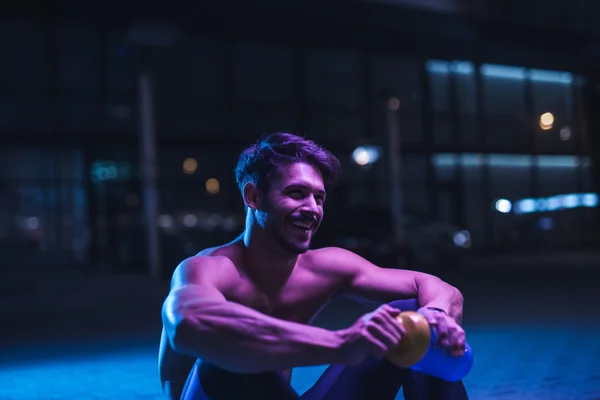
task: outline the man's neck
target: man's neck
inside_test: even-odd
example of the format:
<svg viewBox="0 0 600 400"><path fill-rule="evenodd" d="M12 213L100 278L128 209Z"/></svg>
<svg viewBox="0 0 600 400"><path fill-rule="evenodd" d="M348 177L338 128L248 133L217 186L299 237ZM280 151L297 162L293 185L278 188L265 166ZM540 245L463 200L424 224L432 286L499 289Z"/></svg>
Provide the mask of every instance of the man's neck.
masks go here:
<svg viewBox="0 0 600 400"><path fill-rule="evenodd" d="M257 229L249 229L247 228L243 235L244 270L257 285L266 290L275 291L281 288L288 280L298 260L299 255L289 253L283 249L276 241Z"/></svg>

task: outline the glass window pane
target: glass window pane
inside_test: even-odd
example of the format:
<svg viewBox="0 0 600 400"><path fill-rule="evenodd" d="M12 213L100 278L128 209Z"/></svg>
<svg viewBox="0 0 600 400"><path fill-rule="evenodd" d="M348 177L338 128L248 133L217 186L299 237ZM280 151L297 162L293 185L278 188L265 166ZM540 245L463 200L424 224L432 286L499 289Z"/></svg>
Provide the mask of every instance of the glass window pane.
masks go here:
<svg viewBox="0 0 600 400"><path fill-rule="evenodd" d="M484 64L481 69L484 94L484 109L487 131L487 145L490 150L504 152L509 151L530 151L530 139L532 123L526 114L525 93L525 84L526 70L523 68Z"/></svg>
<svg viewBox="0 0 600 400"><path fill-rule="evenodd" d="M465 224L464 228L470 232L472 240L472 245L474 249L484 248L489 245L486 241L487 237L486 226L487 217L494 211L489 206L489 201L483 197L482 187L483 181L483 173L482 158L479 154L465 155L461 155L462 179L463 202L462 206L465 219ZM472 162L474 157L478 162Z"/></svg>
<svg viewBox="0 0 600 400"><path fill-rule="evenodd" d="M453 130L452 123L449 117L439 117L434 119L433 123L434 137L435 146L443 151L454 150L453 143Z"/></svg>
<svg viewBox="0 0 600 400"><path fill-rule="evenodd" d="M402 180L402 188L405 212L424 223L428 221L431 214L428 189L427 174L428 165L430 161L429 158L423 155L417 155L407 154L402 157L402 172L401 176Z"/></svg>
<svg viewBox="0 0 600 400"><path fill-rule="evenodd" d="M208 107L203 104L171 101L173 102L161 102L157 110L156 118L157 124L157 134L160 136L169 136L173 135L177 136L196 137L217 137L227 132L229 125L227 121L227 109L218 107Z"/></svg>
<svg viewBox="0 0 600 400"><path fill-rule="evenodd" d="M577 192L579 187L578 182L578 174L580 158L576 156L563 156L541 155L537 157L538 172L539 192L535 194L541 197L546 197L560 194Z"/></svg>
<svg viewBox="0 0 600 400"><path fill-rule="evenodd" d="M360 84L359 61L358 53L354 51L320 50L313 49L308 52L306 58L307 66L308 90L310 105L318 107L340 107L351 108L358 107L361 102L361 89Z"/></svg>
<svg viewBox="0 0 600 400"><path fill-rule="evenodd" d="M2 188L5 195L0 203L0 214L5 212L9 215L1 215L0 219L6 222L5 228L0 230L1 246L7 259L20 267L48 265L64 268L70 262L81 263L85 261L86 245L86 226L87 200L84 188L84 169L82 152L72 149L55 150L39 148L35 149L8 148L0 154L1 169L5 174L2 178Z"/></svg>
<svg viewBox="0 0 600 400"><path fill-rule="evenodd" d="M493 233L494 247L499 250L512 251L522 248L527 248L530 237L530 223L526 218L512 212L512 208L505 207L506 203L501 200L508 200L512 206L517 201L531 196L531 173L532 157L527 155L511 155L493 154L488 157L491 185L491 193L484 203L484 207L493 208Z"/></svg>
<svg viewBox="0 0 600 400"><path fill-rule="evenodd" d="M371 75L372 87L372 95L380 101L387 102L387 96L395 96L401 101L401 109L405 112L420 114L421 112L420 90L421 84L421 63L415 60L389 57L384 57L376 56L371 61L372 77Z"/></svg>
<svg viewBox="0 0 600 400"><path fill-rule="evenodd" d="M109 133L124 134L128 134L132 135L138 133L138 106L137 97L133 95L110 95L106 107L106 123L105 128ZM158 108L158 101L157 103L157 113L160 112L159 116L156 121L159 127L157 131L160 136L160 126L162 118L160 114L166 112L162 106Z"/></svg>
<svg viewBox="0 0 600 400"><path fill-rule="evenodd" d="M48 48L48 41L49 33L47 25L40 24L31 19L3 19L0 24L0 53L5 61L0 63L0 85L4 87L14 87L30 89L48 89L51 85L50 72L51 74L50 55Z"/></svg>
<svg viewBox="0 0 600 400"><path fill-rule="evenodd" d="M237 158L237 153L213 147L204 147L199 145L184 151L177 149L162 149L159 153L159 162L161 174L160 179L160 198L161 210L166 213L178 212L182 213L215 212L224 212L232 210L244 211L240 193L236 185L233 171ZM219 183L219 191L215 195L207 192L206 183L209 178L216 178ZM184 161L189 158L194 158L196 165L196 170L188 170L194 173L184 173Z"/></svg>
<svg viewBox="0 0 600 400"><path fill-rule="evenodd" d="M424 142L424 136L422 128L421 64L414 60L390 57L384 57L376 56L371 61L372 74L371 79L373 84L372 93L374 100L374 111L375 119L373 128L375 135L385 141L387 130L388 96L394 96L400 100L400 108L398 112L402 142L419 144Z"/></svg>
<svg viewBox="0 0 600 400"><path fill-rule="evenodd" d="M276 110L258 110L240 110L238 113L238 137L242 138L246 138L250 141L256 140L261 136L266 134L278 132L296 132L296 122L295 113L291 110L286 110L282 109Z"/></svg>
<svg viewBox="0 0 600 400"><path fill-rule="evenodd" d="M544 203L539 205L541 210L537 215L542 247L549 250L554 249L566 248L579 245L583 240L581 224L581 214L590 211L584 207L564 208L563 204L567 199L565 195L578 193L580 187L579 180L579 157L571 156L538 156L538 165L539 194L538 198L542 198Z"/></svg>
<svg viewBox="0 0 600 400"><path fill-rule="evenodd" d="M453 191L453 186L441 186L438 191L438 204L440 216L440 221L444 223L454 224L456 220L455 197Z"/></svg>
<svg viewBox="0 0 600 400"><path fill-rule="evenodd" d="M135 63L134 51L126 44L125 32L111 31L106 34L106 44L107 78L108 90L111 95L135 95L137 88L137 78L138 72Z"/></svg>
<svg viewBox="0 0 600 400"><path fill-rule="evenodd" d="M429 74L432 106L434 113L447 113L450 111L449 100L449 93L450 89L449 85L450 81L449 77L450 71L448 61L431 60L426 63L426 68Z"/></svg>
<svg viewBox="0 0 600 400"><path fill-rule="evenodd" d="M475 67L470 63L462 62L459 64L461 73L455 73L457 89L457 96L459 117L459 129L460 145L469 149L480 149L482 140L477 123L477 108L476 101L477 95L476 90Z"/></svg>
<svg viewBox="0 0 600 400"><path fill-rule="evenodd" d="M455 77L458 101L459 107L459 111L462 116L475 116L477 107L476 100L476 89L475 68L472 63L464 61L456 61L452 63L451 68Z"/></svg>
<svg viewBox="0 0 600 400"><path fill-rule="evenodd" d="M465 61L449 61L432 60L426 63L426 68L429 73L434 117L433 127L435 144L437 148L444 149L453 148L455 144L453 122L457 124L459 144L474 147L479 144L477 134L470 128L475 119L476 105L475 69L472 63Z"/></svg>
<svg viewBox="0 0 600 400"><path fill-rule="evenodd" d="M59 70L59 83L62 89L98 92L100 85L100 55L98 30L94 26L69 24L62 23L58 27L58 55L60 67Z"/></svg>
<svg viewBox="0 0 600 400"><path fill-rule="evenodd" d="M227 88L228 70L225 66L226 54L226 48L223 41L204 38L186 37L155 53L154 62L155 66L154 81L157 101L168 101L173 98L180 102L200 102L212 105L220 105L224 104L229 94Z"/></svg>
<svg viewBox="0 0 600 400"><path fill-rule="evenodd" d="M542 124L536 128L537 133L535 137L536 143L536 147L539 152L554 152L571 153L577 149L578 145L577 141L573 134L575 129L573 115L573 92L571 82L551 81L546 80L542 81L532 80L532 87L534 98L534 114L536 119L540 119L543 114L547 113L551 113L554 122L550 126Z"/></svg>
<svg viewBox="0 0 600 400"><path fill-rule="evenodd" d="M293 52L291 48L283 45L273 45L258 43L240 42L235 45L234 54L235 83L236 87L235 92L238 99L244 101L286 102L291 103L294 99L294 79Z"/></svg>
<svg viewBox="0 0 600 400"><path fill-rule="evenodd" d="M396 112L397 119L402 144L421 144L425 142L425 137L422 126L422 116L420 112L414 112L404 109L402 104L400 110ZM387 99L380 98L375 102L377 108L374 114L376 117L374 125L375 131L375 137L382 143L386 143L389 129L389 110L387 104Z"/></svg>
<svg viewBox="0 0 600 400"><path fill-rule="evenodd" d="M19 91L17 92L0 94L0 131L8 132L12 134L19 133L49 133L54 131L54 123L53 104L50 95L35 91L30 92Z"/></svg>
<svg viewBox="0 0 600 400"><path fill-rule="evenodd" d="M432 162L435 168L436 179L441 182L445 182L452 181L454 177L455 168L458 161L457 160L456 154L450 153L436 153L432 158Z"/></svg>
<svg viewBox="0 0 600 400"><path fill-rule="evenodd" d="M312 112L309 117L309 128L310 136L316 140L339 141L343 138L344 143L350 146L358 145L362 144L363 132L363 120L361 115L346 113L322 112Z"/></svg>
<svg viewBox="0 0 600 400"><path fill-rule="evenodd" d="M446 61L431 60L426 63L426 68L429 74L431 102L431 106L433 111L433 137L435 148L449 148L452 144L451 114L450 99L450 63Z"/></svg>
<svg viewBox="0 0 600 400"><path fill-rule="evenodd" d="M99 99L91 94L76 95L62 96L60 120L61 131L64 133L99 133L103 130L100 112Z"/></svg>

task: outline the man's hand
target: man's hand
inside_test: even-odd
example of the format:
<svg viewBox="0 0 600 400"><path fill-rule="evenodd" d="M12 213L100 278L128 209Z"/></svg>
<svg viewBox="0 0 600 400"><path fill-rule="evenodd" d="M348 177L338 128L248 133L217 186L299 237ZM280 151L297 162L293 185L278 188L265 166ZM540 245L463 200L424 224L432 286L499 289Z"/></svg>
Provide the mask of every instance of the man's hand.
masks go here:
<svg viewBox="0 0 600 400"><path fill-rule="evenodd" d="M440 311L425 308L421 308L419 312L424 315L430 325L436 329L438 338L437 339L437 344L444 348L448 349L451 355L458 358L464 354L466 339L465 333L461 326L452 318Z"/></svg>
<svg viewBox="0 0 600 400"><path fill-rule="evenodd" d="M367 357L372 355L378 358L383 358L388 352L399 344L405 334L405 330L401 323L396 320L396 317L401 311L388 305L382 305L375 311L364 315L354 324L350 328L337 331L343 341L341 348L341 362L350 365L355 365L360 363Z"/></svg>

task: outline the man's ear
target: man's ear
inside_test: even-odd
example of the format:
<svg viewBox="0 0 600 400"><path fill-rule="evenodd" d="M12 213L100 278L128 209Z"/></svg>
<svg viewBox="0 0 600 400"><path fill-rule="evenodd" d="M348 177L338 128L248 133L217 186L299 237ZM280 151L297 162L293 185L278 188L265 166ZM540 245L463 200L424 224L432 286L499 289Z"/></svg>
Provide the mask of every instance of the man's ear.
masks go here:
<svg viewBox="0 0 600 400"><path fill-rule="evenodd" d="M251 209L257 209L261 206L263 198L263 193L253 182L249 182L244 185L243 191L243 197L245 205Z"/></svg>

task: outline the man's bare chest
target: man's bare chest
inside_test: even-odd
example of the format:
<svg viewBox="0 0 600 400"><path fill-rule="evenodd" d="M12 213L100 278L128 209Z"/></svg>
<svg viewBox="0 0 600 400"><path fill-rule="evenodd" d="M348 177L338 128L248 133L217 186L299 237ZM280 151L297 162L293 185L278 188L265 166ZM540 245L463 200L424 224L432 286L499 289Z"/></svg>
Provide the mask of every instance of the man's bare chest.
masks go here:
<svg viewBox="0 0 600 400"><path fill-rule="evenodd" d="M267 315L281 319L303 323L309 322L327 303L335 294L339 288L339 283L333 280L317 276L309 272L302 272L292 276L288 282L280 288L275 290L269 290L264 288L247 278L240 278L239 282L229 290L226 297L230 300L247 306Z"/></svg>

